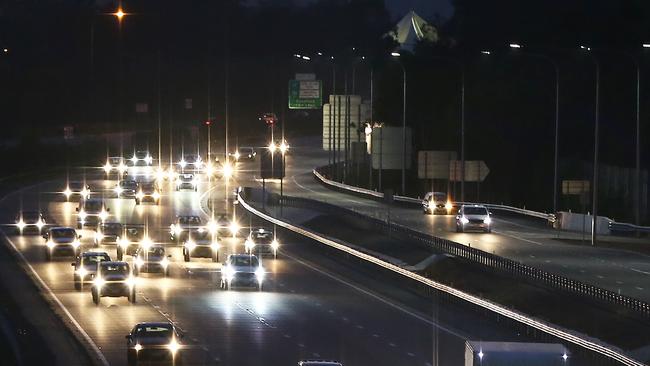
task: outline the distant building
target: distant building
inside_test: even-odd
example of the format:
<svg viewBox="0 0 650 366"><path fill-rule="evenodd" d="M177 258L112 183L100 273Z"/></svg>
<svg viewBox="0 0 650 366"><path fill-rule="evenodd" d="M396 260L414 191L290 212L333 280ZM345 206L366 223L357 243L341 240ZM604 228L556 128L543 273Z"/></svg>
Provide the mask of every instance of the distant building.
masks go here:
<svg viewBox="0 0 650 366"><path fill-rule="evenodd" d="M385 37L390 37L399 44L399 49L413 52L417 43L421 41L424 42L437 43L439 38L437 29L428 23L413 11L410 11L397 23L394 29L386 34Z"/></svg>

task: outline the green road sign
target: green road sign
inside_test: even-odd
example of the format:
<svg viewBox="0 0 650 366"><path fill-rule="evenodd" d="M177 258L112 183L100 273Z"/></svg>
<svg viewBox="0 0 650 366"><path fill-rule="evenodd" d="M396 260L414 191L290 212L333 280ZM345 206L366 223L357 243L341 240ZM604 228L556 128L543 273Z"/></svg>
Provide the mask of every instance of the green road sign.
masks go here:
<svg viewBox="0 0 650 366"><path fill-rule="evenodd" d="M289 109L318 109L322 108L322 82L319 80L289 80Z"/></svg>

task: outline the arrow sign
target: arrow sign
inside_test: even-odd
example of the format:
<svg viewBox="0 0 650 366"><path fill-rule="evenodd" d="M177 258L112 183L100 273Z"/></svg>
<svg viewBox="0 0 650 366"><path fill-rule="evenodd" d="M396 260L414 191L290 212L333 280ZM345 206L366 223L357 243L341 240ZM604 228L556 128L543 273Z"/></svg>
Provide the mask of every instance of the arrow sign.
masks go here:
<svg viewBox="0 0 650 366"><path fill-rule="evenodd" d="M465 182L483 182L489 173L490 171L484 161L480 160L481 161L476 160L472 161L465 161ZM462 161L458 160L451 160L450 163L450 181L462 181L462 171L461 167Z"/></svg>

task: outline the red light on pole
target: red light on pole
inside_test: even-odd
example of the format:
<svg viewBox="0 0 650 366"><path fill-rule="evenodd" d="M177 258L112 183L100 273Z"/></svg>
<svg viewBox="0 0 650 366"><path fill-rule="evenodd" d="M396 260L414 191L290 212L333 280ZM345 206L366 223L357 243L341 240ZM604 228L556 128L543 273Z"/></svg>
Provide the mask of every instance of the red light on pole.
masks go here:
<svg viewBox="0 0 650 366"><path fill-rule="evenodd" d="M208 121L205 121L205 125L209 125L207 126L211 125L211 121L210 120L206 120Z"/></svg>

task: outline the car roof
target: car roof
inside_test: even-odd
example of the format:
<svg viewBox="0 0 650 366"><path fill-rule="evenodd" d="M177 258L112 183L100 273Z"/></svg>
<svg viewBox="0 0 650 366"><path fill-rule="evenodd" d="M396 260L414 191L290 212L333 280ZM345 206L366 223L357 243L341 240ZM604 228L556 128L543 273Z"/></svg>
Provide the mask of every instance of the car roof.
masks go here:
<svg viewBox="0 0 650 366"><path fill-rule="evenodd" d="M103 203L103 199L99 198L90 198L80 201L85 203L94 202Z"/></svg>
<svg viewBox="0 0 650 366"><path fill-rule="evenodd" d="M331 366L338 365L343 365L340 362L331 360L301 360L303 361L299 361L298 365L327 365Z"/></svg>
<svg viewBox="0 0 650 366"><path fill-rule="evenodd" d="M462 205L461 208L482 208L487 210L487 207L483 205L474 204L472 205Z"/></svg>
<svg viewBox="0 0 650 366"><path fill-rule="evenodd" d="M227 257L232 258L238 258L242 257L251 258L257 258L257 256L252 254L242 253L238 253L236 254L231 254Z"/></svg>
<svg viewBox="0 0 650 366"><path fill-rule="evenodd" d="M109 256L108 253L105 252L93 251L82 252L81 256L85 257L86 256L93 256L104 255Z"/></svg>
<svg viewBox="0 0 650 366"><path fill-rule="evenodd" d="M114 265L128 265L128 263L124 261L106 261L101 263L105 266Z"/></svg>
<svg viewBox="0 0 650 366"><path fill-rule="evenodd" d="M61 226L57 227L52 227L48 229L51 231L68 230L76 230L72 227L68 227Z"/></svg>
<svg viewBox="0 0 650 366"><path fill-rule="evenodd" d="M144 326L162 327L166 327L175 328L173 324L169 322L140 322L142 323L137 323L135 327Z"/></svg>

